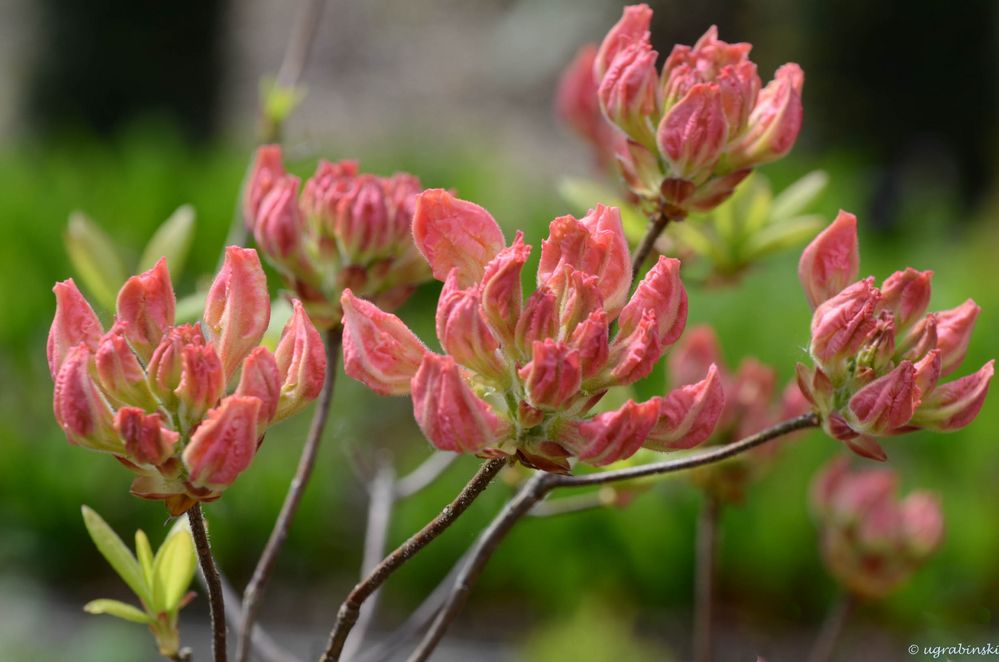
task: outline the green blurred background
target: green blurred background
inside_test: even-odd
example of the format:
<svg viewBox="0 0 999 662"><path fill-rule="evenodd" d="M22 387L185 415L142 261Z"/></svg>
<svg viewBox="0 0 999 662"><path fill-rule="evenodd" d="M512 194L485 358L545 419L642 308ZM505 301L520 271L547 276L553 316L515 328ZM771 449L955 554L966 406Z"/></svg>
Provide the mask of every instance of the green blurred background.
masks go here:
<svg viewBox="0 0 999 662"><path fill-rule="evenodd" d="M104 0L85 11L69 0L6 5L4 31L32 34L0 49L0 82L10 93L0 132L0 302L0 643L3 659L146 660L151 651L142 627L83 615L79 606L94 597L128 597L87 538L78 509L88 503L125 537L141 526L156 543L169 528L163 505L128 496L129 474L110 459L68 446L52 418L44 341L53 310L52 283L73 274L61 240L71 210L84 210L134 259L158 225L183 202L197 210L196 239L177 293L190 293L214 268L227 233L254 136L257 78L275 70L293 17L274 3L176 2L168 9ZM753 41L763 77L785 60L799 61L807 72L805 129L792 157L763 170L778 189L816 167L830 174L830 185L814 208L830 221L840 207L861 217L862 272L882 278L906 265L935 271L933 309L949 308L972 296L983 308L961 375L994 356L999 328L996 62L999 13L992 2L905 2L906 26L894 22L903 3L715 2L656 2L655 41L662 52L673 42L692 43L709 23L719 23L723 39ZM360 159L364 169L383 174L405 169L489 208L511 236L517 227L537 246L552 218L569 210L556 191L563 174L590 174L587 154L549 115L554 79L578 43L599 38L620 12L616 2L371 2L328 2L313 58L303 74L310 94L285 129L292 169L306 175L319 157ZM452 659L597 660L685 659L689 654L694 522L702 497L682 477L663 482L631 505L521 523L494 557L453 635L479 653L451 651ZM906 645L999 640L999 414L992 395L975 424L952 435L913 434L884 444L906 490L929 487L942 495L947 525L946 543L930 563L888 601L863 607L846 633L841 659L908 659ZM722 523L719 628L721 659L801 660L836 588L822 568L805 498L814 470L844 448L816 433L787 445L767 478L751 488L745 505L726 510ZM383 399L341 378L319 463L271 587L262 622L302 655L318 652L340 601L358 574L367 497L350 464L388 450L402 473L430 454L412 420L408 399ZM718 330L730 366L751 354L775 366L786 380L807 343L809 311L795 276L797 249L765 262L730 289L690 286L690 323L709 322ZM276 515L301 447L310 411L274 429L252 467L208 512L219 564L236 586L244 585ZM510 493L510 486L497 483L457 524L388 583L375 632L387 632L434 587ZM476 460L464 457L435 485L396 509L389 539L395 544L435 514L475 469ZM426 285L399 313L430 342L437 285ZM200 598L182 616L182 631L202 642L206 602ZM661 370L639 387L649 395L665 388Z"/></svg>

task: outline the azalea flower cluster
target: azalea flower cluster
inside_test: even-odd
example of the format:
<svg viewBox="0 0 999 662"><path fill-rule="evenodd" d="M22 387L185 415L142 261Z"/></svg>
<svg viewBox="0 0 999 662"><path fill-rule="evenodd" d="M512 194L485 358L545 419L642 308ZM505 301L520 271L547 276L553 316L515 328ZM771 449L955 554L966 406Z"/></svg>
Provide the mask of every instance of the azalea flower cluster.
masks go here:
<svg viewBox="0 0 999 662"><path fill-rule="evenodd" d="M801 126L804 73L797 64L787 63L777 70L774 80L763 88L756 66L749 58L750 43L730 44L720 40L714 25L692 46L676 45L659 72L656 67L658 53L652 48L650 38L651 9L643 4L626 7L619 22L609 32L598 49L584 48L578 54L560 83L557 107L560 115L595 147L600 155L612 154L630 191L651 211L662 213L673 219L682 219L692 211L709 211L727 198L754 167L783 157L795 143ZM593 89L603 115L617 130L608 133L594 116Z"/></svg>
<svg viewBox="0 0 999 662"><path fill-rule="evenodd" d="M423 189L415 176L400 172L388 178L359 173L355 161L320 162L314 175L306 181L299 197L300 179L285 172L280 146L269 145L259 148L244 199L244 218L259 247L304 305L317 325L328 329L340 323L339 297L343 290L349 288L357 294L373 300L383 307L393 309L407 299L417 285L429 279L429 274L412 241L411 225L416 195Z"/></svg>
<svg viewBox="0 0 999 662"><path fill-rule="evenodd" d="M641 446L658 450L693 447L709 437L724 407L724 392L716 367L695 383L642 403L629 401L617 410L591 415L591 411L608 389L644 378L684 329L688 300L679 276L679 261L662 257L628 300L632 271L618 209L598 206L581 219L563 215L551 222L549 238L542 243L536 291L524 300L520 274L531 250L519 232L509 247L496 221L485 209L440 190L427 190L418 197L413 224L414 238L437 280L445 281L436 312L437 335L446 355L432 353L399 319L347 290L343 295L345 371L381 394L411 395L417 424L438 449L489 456L514 456L526 465L558 472L568 471L571 457L600 466L632 456ZM611 336L611 324L617 321L617 333Z"/></svg>
<svg viewBox="0 0 999 662"><path fill-rule="evenodd" d="M792 381L778 394L776 370L753 357L745 357L733 374L726 368L716 334L709 325L699 325L688 330L670 354L667 363L669 383L675 387L692 383L712 365L716 365L725 395L725 406L716 428L707 443L721 445L731 443L761 431L777 423L800 415L810 410L810 405L803 397L796 383ZM741 502L747 485L765 472L779 447L775 442L760 446L721 463L701 467L690 472L693 482L718 499L729 502Z"/></svg>
<svg viewBox="0 0 999 662"><path fill-rule="evenodd" d="M937 549L942 541L944 528L939 500L934 494L923 491L913 492L900 501L897 496L897 477L893 471L886 469L851 470L847 458L838 458L817 476L812 489L813 510L820 526L820 541L824 560L831 574L851 593L866 599L882 598L910 577Z"/></svg>
<svg viewBox="0 0 999 662"><path fill-rule="evenodd" d="M200 501L213 501L249 466L267 427L299 410L319 394L325 377L326 359L322 339L298 300L274 353L259 345L269 323L270 305L264 273L255 250L229 247L222 267L208 293L201 324L175 324L175 295L164 258L150 270L129 279L119 291L114 323L107 332L71 278L54 286L57 306L47 343L48 364L54 380L54 413L70 444L109 453L137 475L131 489L136 496L164 500L171 514L178 515ZM226 385L237 384L231 393Z"/></svg>
<svg viewBox="0 0 999 662"><path fill-rule="evenodd" d="M969 376L941 384L940 380L958 368L965 356L979 308L970 298L957 308L928 314L932 272L909 268L892 274L877 288L873 276L857 281L859 253L855 215L841 211L833 223L806 248L799 263L799 276L813 309L809 350L814 366L798 365L798 384L823 421L824 430L862 456L883 460L886 454L874 438L896 435L922 428L940 431L956 430L970 423L980 411L994 372L994 359Z"/></svg>

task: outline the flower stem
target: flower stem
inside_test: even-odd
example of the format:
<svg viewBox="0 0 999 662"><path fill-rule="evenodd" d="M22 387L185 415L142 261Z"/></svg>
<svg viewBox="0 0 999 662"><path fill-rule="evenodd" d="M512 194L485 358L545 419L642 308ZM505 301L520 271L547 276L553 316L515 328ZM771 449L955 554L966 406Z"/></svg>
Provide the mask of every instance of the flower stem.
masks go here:
<svg viewBox="0 0 999 662"><path fill-rule="evenodd" d="M579 476L566 476L539 472L527 481L494 519L480 537L455 581L447 600L430 628L407 662L421 662L428 659L463 606L472 587L495 550L519 519L528 514L532 508L556 488L590 486L682 471L721 461L744 452L778 437L798 430L818 426L820 420L813 412L780 423L737 442L674 460Z"/></svg>
<svg viewBox="0 0 999 662"><path fill-rule="evenodd" d="M324 383L313 419L300 458L299 463L272 531L250 581L244 591L242 605L242 617L238 635L236 658L238 662L248 662L252 648L252 636L261 601L274 566L283 546L314 467L319 445L326 425L333 396L339 351L342 335L342 327L337 326L327 332L326 343L327 368Z"/></svg>
<svg viewBox="0 0 999 662"><path fill-rule="evenodd" d="M643 264L652 250L656 241L670 221L670 219L665 212L661 212L654 218L650 219L647 231L635 251L632 260L632 285L639 277L640 271Z"/></svg>
<svg viewBox="0 0 999 662"><path fill-rule="evenodd" d="M227 653L226 625L223 594L219 573L212 555L210 544L200 503L196 503L187 513L201 568L208 590L213 638L213 658L215 662L227 662Z"/></svg>
<svg viewBox="0 0 999 662"><path fill-rule="evenodd" d="M828 662L832 657L847 620L854 607L854 600L850 594L844 592L838 596L830 607L809 657L809 662Z"/></svg>
<svg viewBox="0 0 999 662"><path fill-rule="evenodd" d="M719 517L722 503L714 496L706 493L698 521L696 549L696 568L694 622L694 659L698 662L711 662L713 656L712 647L712 632Z"/></svg>
<svg viewBox="0 0 999 662"><path fill-rule="evenodd" d="M486 461L453 501L442 510L435 518L407 540L378 564L363 580L354 587L340 607L335 625L331 631L327 648L321 659L330 662L339 660L345 643L351 629L357 621L362 605L388 577L446 530L456 520L486 488L508 461L504 459L492 459Z"/></svg>

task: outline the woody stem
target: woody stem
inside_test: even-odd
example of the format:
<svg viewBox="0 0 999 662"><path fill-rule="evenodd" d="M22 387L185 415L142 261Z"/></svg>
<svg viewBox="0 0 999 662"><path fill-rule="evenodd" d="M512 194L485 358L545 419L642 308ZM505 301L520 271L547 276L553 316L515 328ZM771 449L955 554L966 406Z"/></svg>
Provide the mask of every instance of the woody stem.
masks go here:
<svg viewBox="0 0 999 662"><path fill-rule="evenodd" d="M213 637L213 658L215 662L226 662L227 656L226 622L225 618L224 601L220 576L212 555L210 544L200 503L196 503L187 513L190 526L201 568L208 589L208 593Z"/></svg>
<svg viewBox="0 0 999 662"><path fill-rule="evenodd" d="M650 219L647 231L638 246L635 250L632 261L632 285L638 279L642 266L654 247L656 241L670 221L670 219L666 213L661 211L656 217Z"/></svg>

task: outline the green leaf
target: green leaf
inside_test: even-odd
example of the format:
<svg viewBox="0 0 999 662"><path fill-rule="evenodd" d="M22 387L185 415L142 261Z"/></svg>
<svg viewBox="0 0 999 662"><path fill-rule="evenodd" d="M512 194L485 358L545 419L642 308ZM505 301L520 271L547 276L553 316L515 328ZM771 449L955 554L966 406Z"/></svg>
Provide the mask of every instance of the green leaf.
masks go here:
<svg viewBox="0 0 999 662"><path fill-rule="evenodd" d="M109 310L114 309L117 293L126 279L126 270L110 238L82 212L76 211L70 214L65 239L65 247L74 269L81 280L100 305Z"/></svg>
<svg viewBox="0 0 999 662"><path fill-rule="evenodd" d="M151 597L149 587L146 583L141 567L135 557L118 536L98 514L87 506L82 506L82 512L86 528L95 545L110 565L140 599L149 605Z"/></svg>
<svg viewBox="0 0 999 662"><path fill-rule="evenodd" d="M823 221L818 215L810 215L787 220L770 226L753 236L746 246L746 259L750 261L781 250L802 244L814 236L823 225Z"/></svg>
<svg viewBox="0 0 999 662"><path fill-rule="evenodd" d="M178 208L156 231L145 247L139 262L139 270L144 271L154 266L161 257L165 257L172 276L175 280L182 273L193 238L195 225L195 211L191 205L185 204Z"/></svg>
<svg viewBox="0 0 999 662"><path fill-rule="evenodd" d="M818 197L828 184L829 178L825 171L817 170L809 173L787 187L774 199L770 217L776 221L787 219L797 215L804 210Z"/></svg>
<svg viewBox="0 0 999 662"><path fill-rule="evenodd" d="M158 610L169 612L176 611L193 578L197 563L196 551L186 518L180 518L174 525L156 554L153 564L153 592Z"/></svg>
<svg viewBox="0 0 999 662"><path fill-rule="evenodd" d="M147 624L153 622L153 618L133 605L110 599L97 599L86 604L83 609L88 613L93 614L104 614L114 616L121 619L137 623Z"/></svg>
<svg viewBox="0 0 999 662"><path fill-rule="evenodd" d="M676 223L671 223L667 229L682 243L698 254L710 258L714 261L722 261L725 257L715 244L714 240L696 222L685 221Z"/></svg>
<svg viewBox="0 0 999 662"><path fill-rule="evenodd" d="M139 563L147 586L153 586L153 555L148 538L142 530L137 530L135 535L136 551Z"/></svg>
<svg viewBox="0 0 999 662"><path fill-rule="evenodd" d="M768 186L762 185L754 188L750 196L746 200L743 209L742 225L744 229L744 237L752 237L763 229L772 219L772 193Z"/></svg>
<svg viewBox="0 0 999 662"><path fill-rule="evenodd" d="M261 103L264 116L275 125L281 126L306 97L306 88L300 85L296 86L288 86L282 85L272 78L263 78L260 84Z"/></svg>

